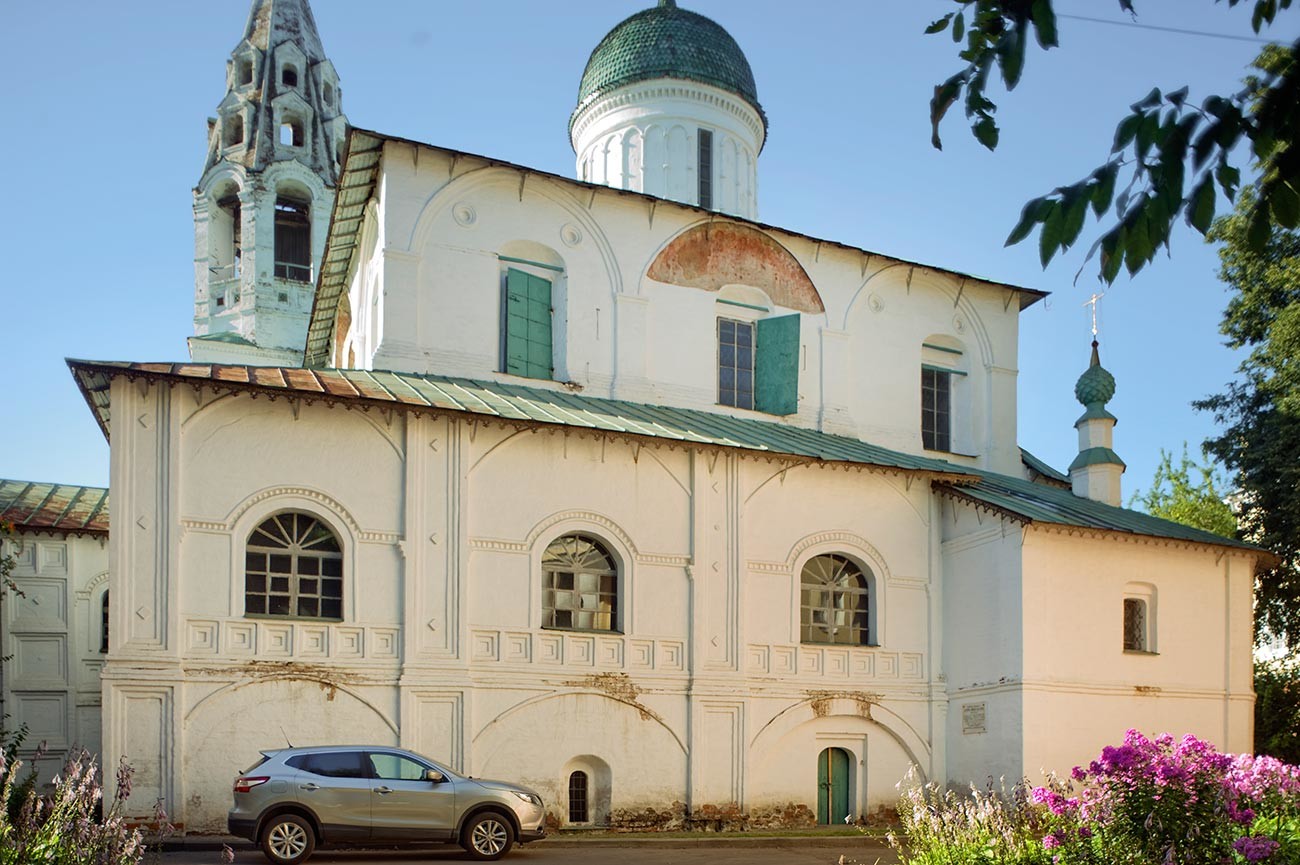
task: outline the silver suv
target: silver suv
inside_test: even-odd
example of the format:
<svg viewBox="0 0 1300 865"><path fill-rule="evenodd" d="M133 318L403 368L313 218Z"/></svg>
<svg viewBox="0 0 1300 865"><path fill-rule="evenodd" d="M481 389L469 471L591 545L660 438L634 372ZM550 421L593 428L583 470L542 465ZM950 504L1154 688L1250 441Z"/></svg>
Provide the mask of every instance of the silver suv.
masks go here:
<svg viewBox="0 0 1300 865"><path fill-rule="evenodd" d="M307 859L318 845L408 842L457 842L476 860L494 860L506 854L515 842L525 843L545 837L542 797L530 789L505 782L471 779L417 754L393 747L352 746L295 748L261 752L263 758L234 781L234 806L228 816L229 833L258 842L267 858L277 865L292 865Z"/></svg>

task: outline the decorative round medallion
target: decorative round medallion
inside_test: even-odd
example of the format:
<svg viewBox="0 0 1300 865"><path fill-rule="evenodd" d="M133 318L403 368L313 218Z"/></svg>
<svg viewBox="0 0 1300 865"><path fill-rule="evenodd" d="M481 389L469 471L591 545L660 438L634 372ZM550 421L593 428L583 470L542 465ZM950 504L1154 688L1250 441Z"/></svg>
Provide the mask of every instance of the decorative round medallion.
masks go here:
<svg viewBox="0 0 1300 865"><path fill-rule="evenodd" d="M878 313L884 310L884 304L882 299L875 293L871 293L868 298L868 305L871 310Z"/></svg>
<svg viewBox="0 0 1300 865"><path fill-rule="evenodd" d="M966 329L966 323L964 317L960 315L954 316L952 324L954 329L957 333L964 333Z"/></svg>
<svg viewBox="0 0 1300 865"><path fill-rule="evenodd" d="M457 204L453 207L452 216L456 223L463 227L470 227L476 222L477 216L475 209L467 203L462 202Z"/></svg>
<svg viewBox="0 0 1300 865"><path fill-rule="evenodd" d="M571 223L567 223L560 230L560 236L563 243L570 247L575 247L582 243L583 237L581 230L576 226Z"/></svg>

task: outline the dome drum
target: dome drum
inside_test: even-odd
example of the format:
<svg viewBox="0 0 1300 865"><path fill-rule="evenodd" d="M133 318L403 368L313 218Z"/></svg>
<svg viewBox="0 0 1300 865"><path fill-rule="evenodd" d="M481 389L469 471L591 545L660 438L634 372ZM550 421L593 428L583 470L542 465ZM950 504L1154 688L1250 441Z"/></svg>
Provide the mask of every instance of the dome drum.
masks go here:
<svg viewBox="0 0 1300 865"><path fill-rule="evenodd" d="M570 120L570 136L577 158L577 176L581 180L644 193L751 219L757 218L757 159L766 139L767 121L759 103L750 67L735 40L711 19L677 7L671 0L661 0L660 5L635 14L616 26L594 50L583 74L577 106Z"/></svg>

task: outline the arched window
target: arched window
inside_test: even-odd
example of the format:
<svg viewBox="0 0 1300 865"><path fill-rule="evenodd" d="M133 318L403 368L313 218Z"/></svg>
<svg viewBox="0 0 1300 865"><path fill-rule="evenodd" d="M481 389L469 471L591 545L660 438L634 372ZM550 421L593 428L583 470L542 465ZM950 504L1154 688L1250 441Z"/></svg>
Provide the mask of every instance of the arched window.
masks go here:
<svg viewBox="0 0 1300 865"><path fill-rule="evenodd" d="M298 72L296 67L291 64L286 64L282 70L282 84L287 87L296 88L298 84Z"/></svg>
<svg viewBox="0 0 1300 865"><path fill-rule="evenodd" d="M588 802L588 775L582 771L576 771L570 774L568 785L568 823L584 823L589 822Z"/></svg>
<svg viewBox="0 0 1300 865"><path fill-rule="evenodd" d="M99 653L107 653L109 645L109 591L105 590L102 595L101 600L101 636Z"/></svg>
<svg viewBox="0 0 1300 865"><path fill-rule="evenodd" d="M560 537L550 543L543 555L543 628L615 631L618 625L618 573L614 559L604 547L591 538L575 534Z"/></svg>
<svg viewBox="0 0 1300 865"><path fill-rule="evenodd" d="M299 282L310 282L312 277L311 232L310 204L293 196L281 195L276 198L275 211L275 255L274 274L276 278Z"/></svg>
<svg viewBox="0 0 1300 865"><path fill-rule="evenodd" d="M866 575L856 563L841 555L825 554L810 559L803 567L801 579L801 641L805 643L826 643L844 645L871 645L870 620L870 584Z"/></svg>
<svg viewBox="0 0 1300 865"><path fill-rule="evenodd" d="M253 531L247 542L245 608L246 614L331 619L342 619L342 552L338 539L330 529L312 515L298 512L286 512L269 517Z"/></svg>

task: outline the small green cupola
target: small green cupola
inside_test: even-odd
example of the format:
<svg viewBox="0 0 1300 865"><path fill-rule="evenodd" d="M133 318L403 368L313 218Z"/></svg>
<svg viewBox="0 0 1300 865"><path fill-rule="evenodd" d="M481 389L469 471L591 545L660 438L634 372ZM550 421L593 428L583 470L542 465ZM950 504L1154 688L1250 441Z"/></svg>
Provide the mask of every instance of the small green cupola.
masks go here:
<svg viewBox="0 0 1300 865"><path fill-rule="evenodd" d="M1114 376L1100 364L1098 342L1093 339L1090 365L1075 383L1075 397L1086 408L1075 424L1079 434L1079 452L1069 468L1073 490L1076 495L1119 507L1122 500L1120 477L1127 466L1112 448L1114 427L1118 419L1104 408L1116 392L1116 382Z"/></svg>
<svg viewBox="0 0 1300 865"><path fill-rule="evenodd" d="M1079 402L1092 412L1104 411L1104 406L1114 395L1116 387L1115 377L1100 364L1098 343L1095 339L1092 343L1091 361L1088 368L1079 378L1075 386L1075 395Z"/></svg>

